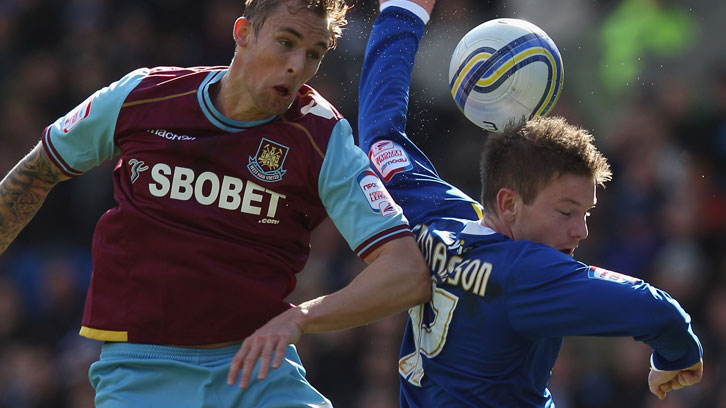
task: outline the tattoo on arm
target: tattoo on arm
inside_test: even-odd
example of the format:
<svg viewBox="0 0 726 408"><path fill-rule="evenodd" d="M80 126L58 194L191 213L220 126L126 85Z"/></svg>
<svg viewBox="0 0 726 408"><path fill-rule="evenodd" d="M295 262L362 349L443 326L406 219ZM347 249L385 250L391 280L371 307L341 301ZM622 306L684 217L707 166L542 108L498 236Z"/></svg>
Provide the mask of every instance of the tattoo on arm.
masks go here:
<svg viewBox="0 0 726 408"><path fill-rule="evenodd" d="M4 251L38 211L51 188L59 182L70 178L64 174L49 160L40 143L13 168L0 183L0 254Z"/></svg>

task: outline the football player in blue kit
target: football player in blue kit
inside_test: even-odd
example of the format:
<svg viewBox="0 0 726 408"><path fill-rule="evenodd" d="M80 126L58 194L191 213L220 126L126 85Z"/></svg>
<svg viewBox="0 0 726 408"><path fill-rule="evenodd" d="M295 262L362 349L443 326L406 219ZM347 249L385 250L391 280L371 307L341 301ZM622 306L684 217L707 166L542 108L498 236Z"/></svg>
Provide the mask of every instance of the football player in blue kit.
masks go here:
<svg viewBox="0 0 726 408"><path fill-rule="evenodd" d="M611 178L611 170L604 156L594 147L592 135L560 118L538 118L509 125L501 134L488 133L481 164L482 190L481 204L440 178L432 164L405 133L408 93L415 54L435 1L427 0L392 0L381 3L381 11L374 23L365 56L360 83L359 142L397 203L403 207L434 280L432 301L410 309L399 360L401 407L554 407L547 385L564 336L630 336L653 347L648 381L651 392L662 399L669 391L698 383L703 373L701 344L692 330L690 316L666 293L641 280L576 261L572 256L579 242L587 237L587 216L596 203L596 189Z"/></svg>

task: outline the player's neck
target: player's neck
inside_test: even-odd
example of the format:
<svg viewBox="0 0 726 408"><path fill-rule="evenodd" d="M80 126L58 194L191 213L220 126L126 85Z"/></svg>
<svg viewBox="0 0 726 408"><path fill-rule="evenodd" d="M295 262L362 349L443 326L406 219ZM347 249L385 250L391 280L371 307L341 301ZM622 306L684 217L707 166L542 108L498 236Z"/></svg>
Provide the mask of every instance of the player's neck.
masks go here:
<svg viewBox="0 0 726 408"><path fill-rule="evenodd" d="M209 86L209 96L214 105L221 114L230 119L241 121L252 121L264 119L264 115L255 114L249 107L251 106L251 98L244 92L244 88L235 84L233 76L231 73L232 66L219 81Z"/></svg>
<svg viewBox="0 0 726 408"><path fill-rule="evenodd" d="M482 225L489 228L499 233L506 235L514 240L510 226L506 223L499 217L495 215L493 216L488 213L487 212L480 222Z"/></svg>

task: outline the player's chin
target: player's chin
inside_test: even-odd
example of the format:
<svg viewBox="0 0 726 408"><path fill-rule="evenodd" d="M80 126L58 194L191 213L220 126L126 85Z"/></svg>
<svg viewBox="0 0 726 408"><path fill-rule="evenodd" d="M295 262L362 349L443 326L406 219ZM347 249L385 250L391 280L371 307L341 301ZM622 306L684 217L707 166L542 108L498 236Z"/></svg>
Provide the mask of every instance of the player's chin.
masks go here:
<svg viewBox="0 0 726 408"><path fill-rule="evenodd" d="M575 248L567 248L565 249L560 249L560 253L561 252L569 256L574 257Z"/></svg>
<svg viewBox="0 0 726 408"><path fill-rule="evenodd" d="M280 115L286 112L294 102L294 95L280 95L275 93L270 96L266 101L262 108L267 114L272 115Z"/></svg>
<svg viewBox="0 0 726 408"><path fill-rule="evenodd" d="M277 115L281 115L285 113L289 109L293 102L294 98L290 97L291 98L280 99L276 101L272 105L270 110L273 114Z"/></svg>

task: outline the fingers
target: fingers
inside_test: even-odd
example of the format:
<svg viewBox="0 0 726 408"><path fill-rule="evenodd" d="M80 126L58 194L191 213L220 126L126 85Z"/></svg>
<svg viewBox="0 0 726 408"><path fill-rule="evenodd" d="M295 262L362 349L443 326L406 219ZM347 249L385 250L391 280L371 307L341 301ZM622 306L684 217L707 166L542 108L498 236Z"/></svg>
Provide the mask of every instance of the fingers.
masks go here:
<svg viewBox="0 0 726 408"><path fill-rule="evenodd" d="M683 386L690 386L698 383L702 379L700 374L692 371L683 371L677 375L678 382Z"/></svg>
<svg viewBox="0 0 726 408"><path fill-rule="evenodd" d="M286 342L279 342L275 350L275 353L274 360L271 367L275 369L280 367L286 354L286 350L288 345Z"/></svg>
<svg viewBox="0 0 726 408"><path fill-rule="evenodd" d="M257 379L261 381L265 379L269 371L270 361L272 358L274 343L266 342L260 357L260 364L258 372Z"/></svg>
<svg viewBox="0 0 726 408"><path fill-rule="evenodd" d="M676 371L666 372L652 372L649 376L649 390L661 400L665 398L667 393L673 390L677 390L700 382L702 375L702 370L692 370L688 369L677 372Z"/></svg>
<svg viewBox="0 0 726 408"><path fill-rule="evenodd" d="M252 374L258 360L260 364L258 369L257 380L263 380L267 377L270 367L275 368L280 367L284 359L288 345L293 344L300 338L302 331L300 324L294 320L299 318L299 312L295 307L275 317L244 340L241 347L232 360L227 378L228 385L233 385L241 371L239 387L245 389L249 386Z"/></svg>
<svg viewBox="0 0 726 408"><path fill-rule="evenodd" d="M243 342L243 343L240 349L233 358L228 374L227 383L232 386L241 370L240 388L246 388L249 384L249 382L253 368L260 353L259 351L260 347L259 344L253 342L248 339Z"/></svg>
<svg viewBox="0 0 726 408"><path fill-rule="evenodd" d="M245 389L249 386L254 369L258 359L260 362L258 369L257 380L263 380L267 377L270 367L275 369L280 367L284 359L288 343L279 339L275 339L270 337L264 338L248 338L242 345L240 349L234 357L228 372L227 381L228 385L233 385L241 371L239 387Z"/></svg>
<svg viewBox="0 0 726 408"><path fill-rule="evenodd" d="M671 391L670 384L670 383L659 384L649 383L649 389L651 393L655 395L662 401L665 397L667 392Z"/></svg>
<svg viewBox="0 0 726 408"><path fill-rule="evenodd" d="M232 361L230 368L228 372L227 381L228 385L232 385L236 380L237 376L242 365L243 357L247 352L249 348L249 344L245 341L242 345L240 349L235 355Z"/></svg>

